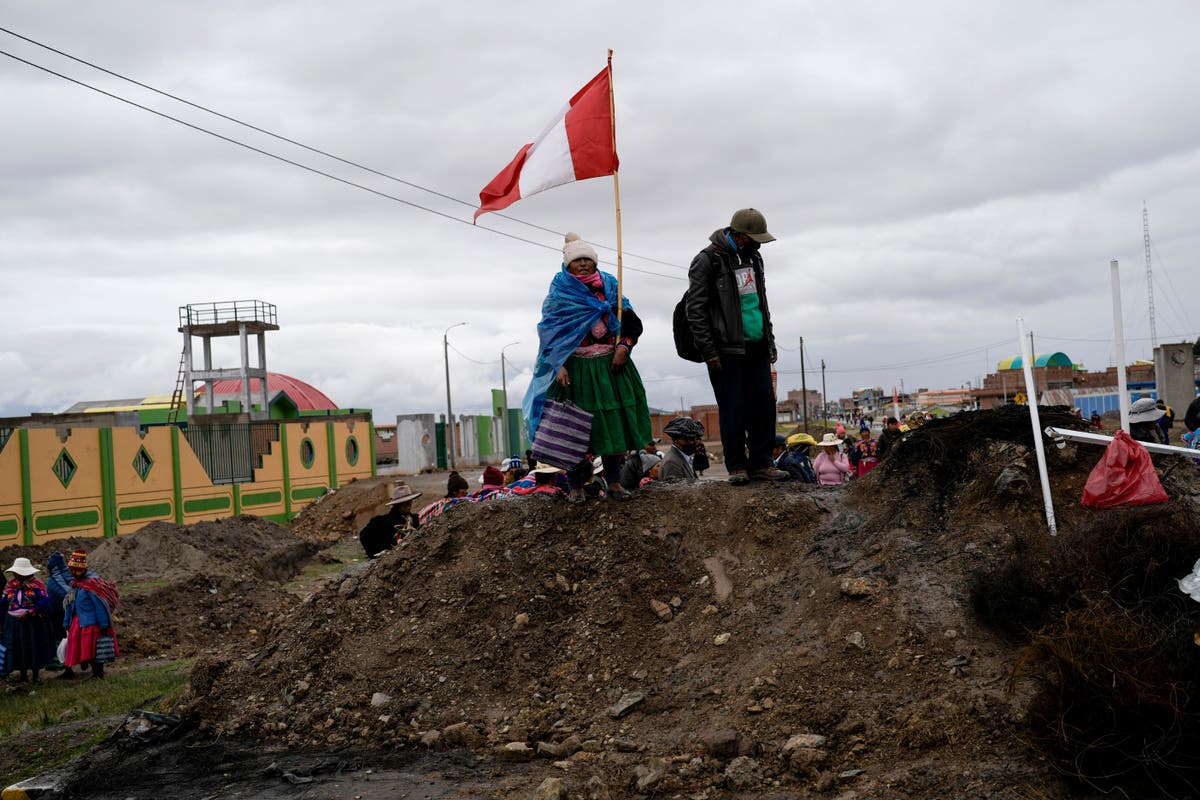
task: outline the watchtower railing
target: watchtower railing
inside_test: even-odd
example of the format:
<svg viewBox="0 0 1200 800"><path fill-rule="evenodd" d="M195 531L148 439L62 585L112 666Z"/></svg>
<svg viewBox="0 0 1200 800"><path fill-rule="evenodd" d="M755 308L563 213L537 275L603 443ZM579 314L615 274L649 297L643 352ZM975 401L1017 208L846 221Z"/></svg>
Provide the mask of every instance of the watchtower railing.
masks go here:
<svg viewBox="0 0 1200 800"><path fill-rule="evenodd" d="M236 300L189 304L179 307L179 328L206 325L213 325L232 322L258 322L278 326L276 308L274 304L258 300Z"/></svg>

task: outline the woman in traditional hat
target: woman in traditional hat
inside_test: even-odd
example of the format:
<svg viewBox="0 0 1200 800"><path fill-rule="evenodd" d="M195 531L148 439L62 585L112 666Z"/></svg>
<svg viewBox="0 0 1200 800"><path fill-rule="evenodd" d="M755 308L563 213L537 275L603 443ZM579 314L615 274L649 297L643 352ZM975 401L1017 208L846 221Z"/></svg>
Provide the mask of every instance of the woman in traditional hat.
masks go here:
<svg viewBox="0 0 1200 800"><path fill-rule="evenodd" d="M632 495L620 485L621 456L626 452L638 450L653 437L644 387L630 354L643 329L627 298L621 298L622 318L618 321L616 277L597 270L598 257L595 250L575 234L567 234L561 270L554 276L542 308L542 318L538 325L539 349L534 373L522 407L531 435L536 437L546 399L567 399L593 414L589 450L602 458L604 477L610 488L610 498L627 499ZM570 501L583 501L582 483L571 472Z"/></svg>
<svg viewBox="0 0 1200 800"><path fill-rule="evenodd" d="M3 633L4 673L19 672L20 680L25 682L31 670L33 683L39 682L39 671L54 659L52 633L48 615L50 601L46 585L34 575L42 571L32 565L28 558L16 558L12 566L5 570L7 580L0 602L4 610Z"/></svg>
<svg viewBox="0 0 1200 800"><path fill-rule="evenodd" d="M89 569L86 550L78 549L71 554L67 564L72 577L71 590L65 601L64 624L67 629L67 641L63 663L69 667L78 664L89 664L94 678L103 679L105 664L113 662L119 653L112 615L119 599L116 585L99 577L95 572Z"/></svg>
<svg viewBox="0 0 1200 800"><path fill-rule="evenodd" d="M372 558L396 545L401 538L409 531L419 527L418 516L412 512L412 501L421 496L421 492L414 492L405 482L396 482L393 486L387 512L373 517L368 522L361 530L359 536L361 544L368 558Z"/></svg>
<svg viewBox="0 0 1200 800"><path fill-rule="evenodd" d="M825 433L819 445L821 451L813 461L812 466L820 485L836 485L842 483L852 470L846 454L839 452L838 447L843 442L835 434Z"/></svg>
<svg viewBox="0 0 1200 800"><path fill-rule="evenodd" d="M1130 405L1128 415L1130 436L1135 440L1148 443L1165 444L1165 436L1158 424L1159 419L1165 415L1165 410L1158 408L1153 398L1144 397L1135 401Z"/></svg>

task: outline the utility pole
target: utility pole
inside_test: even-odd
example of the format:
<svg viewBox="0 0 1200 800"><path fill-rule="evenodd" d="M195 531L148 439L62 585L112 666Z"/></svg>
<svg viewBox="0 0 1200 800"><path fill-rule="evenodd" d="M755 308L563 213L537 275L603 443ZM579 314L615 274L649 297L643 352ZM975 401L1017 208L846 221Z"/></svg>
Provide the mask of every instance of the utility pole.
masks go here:
<svg viewBox="0 0 1200 800"><path fill-rule="evenodd" d="M449 326L444 332L443 338L446 387L447 413L446 434L447 456L449 467L453 470L455 466L455 455L457 439L451 401L451 392L448 353L448 330L467 324L466 321Z"/></svg>
<svg viewBox="0 0 1200 800"><path fill-rule="evenodd" d="M824 359L822 357L821 362L823 408L823 417L826 428L828 424L828 399L826 387L825 373L826 367Z"/></svg>
<svg viewBox="0 0 1200 800"><path fill-rule="evenodd" d="M808 410L804 352L803 336L799 336L802 389L803 423L805 433L809 432Z"/></svg>
<svg viewBox="0 0 1200 800"><path fill-rule="evenodd" d="M521 343L519 341L510 343L501 348L502 386L502 400L503 404L502 415L502 428L504 441L503 446L503 452L508 453L511 447L509 435L509 422L505 359L504 349Z"/></svg>
<svg viewBox="0 0 1200 800"><path fill-rule="evenodd" d="M1156 320L1151 259L1151 248L1148 221L1148 211L1144 201L1143 210L1143 221L1146 274L1148 297L1148 308L1149 322L1152 346L1152 354L1157 345Z"/></svg>

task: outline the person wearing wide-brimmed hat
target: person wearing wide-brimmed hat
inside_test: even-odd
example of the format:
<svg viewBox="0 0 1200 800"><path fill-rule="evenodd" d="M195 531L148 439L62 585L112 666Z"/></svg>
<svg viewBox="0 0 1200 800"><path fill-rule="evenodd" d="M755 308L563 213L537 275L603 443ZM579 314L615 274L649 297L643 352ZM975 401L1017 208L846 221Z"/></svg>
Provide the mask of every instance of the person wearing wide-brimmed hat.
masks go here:
<svg viewBox="0 0 1200 800"><path fill-rule="evenodd" d="M397 482L392 486L387 512L373 517L360 529L360 542L367 556L372 558L395 546L408 531L416 529L419 525L418 516L412 512L412 501L421 496L421 492L414 492L405 482Z"/></svg>
<svg viewBox="0 0 1200 800"><path fill-rule="evenodd" d="M838 451L838 447L843 442L835 434L826 433L818 444L821 451L813 461L813 469L816 475L818 483L822 485L836 485L842 483L851 473L851 467L847 455Z"/></svg>
<svg viewBox="0 0 1200 800"><path fill-rule="evenodd" d="M7 580L0 601L4 615L2 641L4 654L0 658L0 673L19 672L20 680L26 680L31 670L33 683L39 682L39 671L54 659L54 646L48 614L50 601L47 586L36 576L41 570L31 564L29 558L19 557L4 573Z"/></svg>
<svg viewBox="0 0 1200 800"><path fill-rule="evenodd" d="M777 467L789 473L793 478L809 484L817 484L817 477L808 453L809 448L817 444L816 440L808 433L800 432L787 437L785 441L785 449L776 462Z"/></svg>
<svg viewBox="0 0 1200 800"><path fill-rule="evenodd" d="M565 475L564 470L554 466L538 462L526 478L507 487L507 491L516 496L545 495L561 498L567 495L558 484L559 480Z"/></svg>
<svg viewBox="0 0 1200 800"><path fill-rule="evenodd" d="M1157 407L1155 400L1148 397L1143 397L1133 402L1129 409L1130 436L1135 440L1149 443L1166 444L1161 429L1158 424L1159 419L1165 415L1165 411Z"/></svg>
<svg viewBox="0 0 1200 800"><path fill-rule="evenodd" d="M631 355L643 329L627 298L621 297L621 316L618 320L618 286L616 276L597 270L598 257L594 249L575 234L567 234L560 271L552 279L538 326L539 348L533 375L523 402L523 414L535 442L546 400L566 399L592 414L588 451L602 458L603 476L610 489L610 497L627 500L630 495L619 483L622 454L644 447L653 437L644 387ZM583 500L582 482L592 474L584 468L568 472L572 501Z"/></svg>

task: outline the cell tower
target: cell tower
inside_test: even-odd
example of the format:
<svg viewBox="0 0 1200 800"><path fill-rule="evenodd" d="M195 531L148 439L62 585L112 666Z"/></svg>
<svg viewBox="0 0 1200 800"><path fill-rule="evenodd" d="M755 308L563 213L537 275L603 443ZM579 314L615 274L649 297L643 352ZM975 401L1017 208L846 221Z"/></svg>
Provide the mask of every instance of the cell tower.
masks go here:
<svg viewBox="0 0 1200 800"><path fill-rule="evenodd" d="M1152 345L1152 350L1157 347L1157 340L1151 256L1151 249L1148 219L1148 211L1144 202L1143 209L1143 224L1148 300L1148 310L1150 333Z"/></svg>

